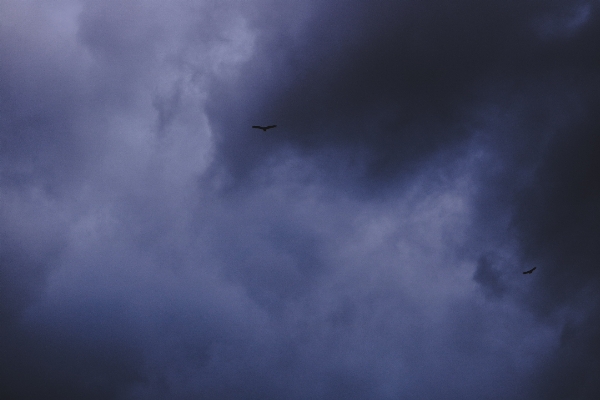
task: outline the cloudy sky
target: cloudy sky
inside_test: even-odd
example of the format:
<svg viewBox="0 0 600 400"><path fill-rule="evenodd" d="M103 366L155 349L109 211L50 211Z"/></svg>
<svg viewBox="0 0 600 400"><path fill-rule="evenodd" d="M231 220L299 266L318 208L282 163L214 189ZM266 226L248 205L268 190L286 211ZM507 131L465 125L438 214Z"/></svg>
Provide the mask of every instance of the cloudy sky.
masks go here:
<svg viewBox="0 0 600 400"><path fill-rule="evenodd" d="M173 0L169 1L1 0L0 11L0 398L28 399L596 399L600 393L600 3L595 0L493 1ZM265 133L251 125L278 125Z"/></svg>

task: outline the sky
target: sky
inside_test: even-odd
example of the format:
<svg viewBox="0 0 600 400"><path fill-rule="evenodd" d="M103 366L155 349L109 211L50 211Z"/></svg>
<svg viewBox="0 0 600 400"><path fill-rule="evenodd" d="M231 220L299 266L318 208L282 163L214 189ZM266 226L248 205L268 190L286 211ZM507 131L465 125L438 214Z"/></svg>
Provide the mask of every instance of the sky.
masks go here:
<svg viewBox="0 0 600 400"><path fill-rule="evenodd" d="M0 398L21 399L596 399L600 394L600 24L600 2L589 0L420 1L294 0L127 0L2 0L0 8ZM278 125L264 133L251 125Z"/></svg>

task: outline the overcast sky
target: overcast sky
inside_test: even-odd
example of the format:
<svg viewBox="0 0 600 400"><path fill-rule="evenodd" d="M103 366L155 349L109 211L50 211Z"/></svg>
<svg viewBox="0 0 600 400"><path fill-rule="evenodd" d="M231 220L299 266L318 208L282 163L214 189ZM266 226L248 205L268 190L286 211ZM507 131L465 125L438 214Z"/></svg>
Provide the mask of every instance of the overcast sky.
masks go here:
<svg viewBox="0 0 600 400"><path fill-rule="evenodd" d="M593 399L600 397L600 2L596 0L492 1L175 0L167 1L1 0L0 11L0 398L23 399ZM264 133L251 125L278 125Z"/></svg>

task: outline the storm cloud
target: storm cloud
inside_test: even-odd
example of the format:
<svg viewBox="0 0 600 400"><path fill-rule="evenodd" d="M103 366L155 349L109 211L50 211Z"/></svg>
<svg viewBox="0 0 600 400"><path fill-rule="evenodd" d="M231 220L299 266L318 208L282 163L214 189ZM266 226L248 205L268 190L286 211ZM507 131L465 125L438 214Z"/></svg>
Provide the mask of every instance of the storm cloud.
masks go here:
<svg viewBox="0 0 600 400"><path fill-rule="evenodd" d="M600 287L600 164L600 69L600 27L598 3L583 1L342 1L108 1L58 0L50 2L5 0L0 5L0 388L2 398L91 399L353 398L394 399L592 399L600 396ZM276 128L264 132L250 127L276 124Z"/></svg>

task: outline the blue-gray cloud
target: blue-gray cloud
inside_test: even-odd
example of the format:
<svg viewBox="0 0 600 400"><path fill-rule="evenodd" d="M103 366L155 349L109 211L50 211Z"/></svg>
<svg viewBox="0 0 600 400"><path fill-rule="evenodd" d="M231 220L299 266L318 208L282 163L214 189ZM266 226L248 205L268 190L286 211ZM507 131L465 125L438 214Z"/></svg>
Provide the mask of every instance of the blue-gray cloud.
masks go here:
<svg viewBox="0 0 600 400"><path fill-rule="evenodd" d="M596 4L576 1L486 3L390 2L293 2L251 1L98 2L67 0L51 3L6 1L0 7L0 356L3 398L179 399L196 398L431 398L470 399L593 398L597 397L598 265L598 117L598 12ZM250 129L253 124L278 124L267 132ZM532 275L521 272L536 266Z"/></svg>

